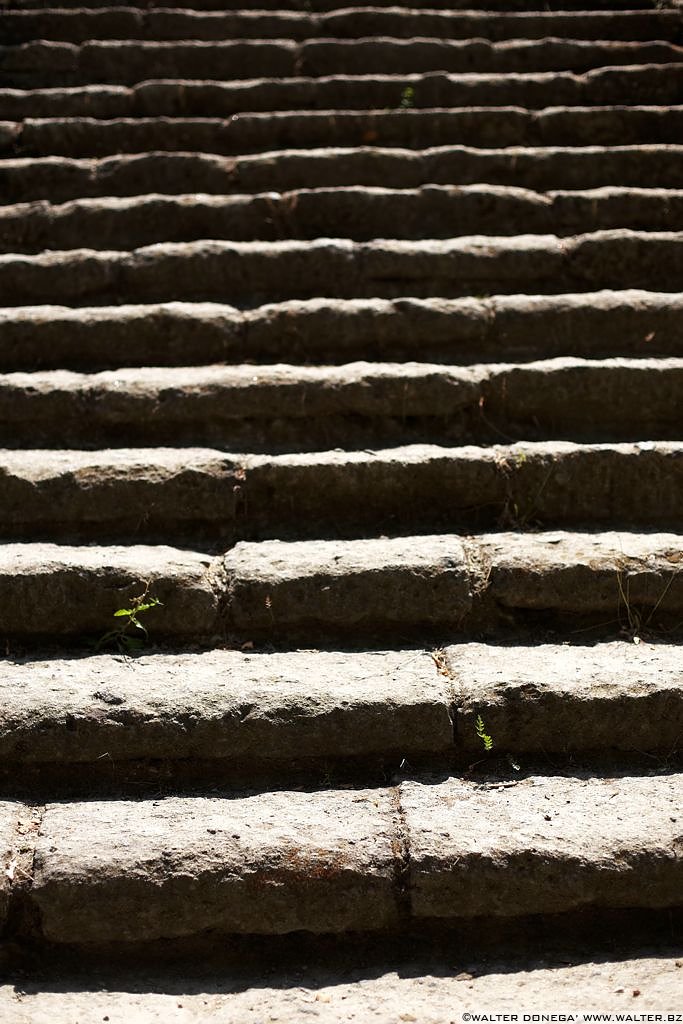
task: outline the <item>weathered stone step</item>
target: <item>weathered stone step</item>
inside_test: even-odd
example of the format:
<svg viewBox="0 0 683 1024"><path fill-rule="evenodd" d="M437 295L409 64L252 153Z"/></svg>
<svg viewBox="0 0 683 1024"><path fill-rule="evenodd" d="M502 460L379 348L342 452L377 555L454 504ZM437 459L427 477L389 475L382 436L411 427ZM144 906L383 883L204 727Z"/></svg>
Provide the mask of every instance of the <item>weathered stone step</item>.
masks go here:
<svg viewBox="0 0 683 1024"><path fill-rule="evenodd" d="M485 39L451 40L421 38L403 39L374 37L350 40L247 40L204 42L91 41L80 45L43 40L0 48L0 83L7 86L49 87L100 82L130 84L152 78L248 79L266 75L270 77L317 76L340 74L399 74L434 71L469 72L585 71L602 66L679 63L683 60L683 47L666 41L578 40L554 38L493 42Z"/></svg>
<svg viewBox="0 0 683 1024"><path fill-rule="evenodd" d="M479 106L514 105L525 108L544 108L554 106L595 106L622 105L626 96L630 104L675 104L680 100L683 80L683 63L598 68L578 75L570 71L529 73L451 74L444 72L397 75L335 75L318 78L255 79L215 82L169 79L143 81L134 85L96 85L34 89L3 89L0 95L0 119L96 117L102 119L141 117L226 117L252 112L311 110L401 110Z"/></svg>
<svg viewBox="0 0 683 1024"><path fill-rule="evenodd" d="M226 616L230 635L245 641L260 638L288 644L314 635L348 639L379 636L456 635L476 630L488 636L549 628L585 638L614 634L622 627L637 632L678 626L683 608L683 574L680 570L680 536L672 534L598 533L497 533L464 540L452 534L348 541L240 542L224 558L231 594Z"/></svg>
<svg viewBox="0 0 683 1024"><path fill-rule="evenodd" d="M169 0L169 3L155 4L155 9L190 11L228 11L243 12L242 0L174 0ZM645 11L651 14L656 8L653 2L634 2L630 0L596 0L591 5L591 11ZM302 11L308 15L312 12L336 12L348 9L340 6L339 0L294 0L288 5L287 12ZM471 0L430 0L424 3L419 0L411 0L410 11L432 10L463 11L471 13ZM538 4L529 0L489 0L484 13L493 12L517 13L526 11L539 14ZM60 0L60 8L67 10L90 10L111 8L113 0L90 0L85 6L82 0ZM584 12L587 0L548 0L543 5L543 10L565 12L577 11ZM21 9L54 9L55 0L12 0L11 7ZM138 0L117 0L116 7L147 11L149 7ZM259 11L282 11L282 0L259 0ZM396 7L396 0L373 0L370 4L361 6L372 11L377 8ZM675 2L670 9L677 10Z"/></svg>
<svg viewBox="0 0 683 1024"><path fill-rule="evenodd" d="M680 646L641 641L637 643L621 641L586 647L544 645L529 647L516 647L467 644L452 646L436 658L454 687L457 751L470 757L481 756L484 746L475 726L479 716L493 741L492 753L541 754L551 751L602 750L640 751L677 749L683 732L683 671Z"/></svg>
<svg viewBox="0 0 683 1024"><path fill-rule="evenodd" d="M126 661L118 654L79 657L62 660L4 662L0 667L0 693L4 694L0 720L0 771L12 764L66 766L80 763L95 767L104 754L109 763L138 762L152 758L172 764L191 760L204 763L207 773L310 762L321 768L327 761L387 757L397 766L402 758L429 754L453 758L453 733L451 683L437 674L432 656L420 650L387 653L293 652L266 654L216 650L175 655L143 655ZM65 718L74 722L74 728L65 728ZM151 613L147 625L155 631Z"/></svg>
<svg viewBox="0 0 683 1024"><path fill-rule="evenodd" d="M680 442L586 445L554 441L480 447L405 446L386 450L283 455L232 455L209 449L120 449L96 452L39 450L0 451L0 538L18 540L121 542L169 543L216 548L244 539L346 537L386 533L493 528L503 525L526 527L610 526L669 529L678 526L683 485L683 447Z"/></svg>
<svg viewBox="0 0 683 1024"><path fill-rule="evenodd" d="M202 152L219 155L240 155L282 149L336 146L402 146L420 150L431 146L460 145L483 147L537 146L614 146L671 143L679 146L683 127L683 106L554 107L531 111L516 107L481 107L431 110L274 112L244 114L227 119L195 118L144 118L101 120L93 118L26 119L22 122L0 122L0 153L9 156L101 156L158 151Z"/></svg>
<svg viewBox="0 0 683 1024"><path fill-rule="evenodd" d="M390 237L413 240L447 238L477 234L513 235L550 232L563 236L619 228L649 231L683 231L683 189L636 189L613 186L590 190L534 192L526 188L493 185L445 186L430 184L411 191L362 186L259 193L255 195L216 196L191 193L178 196L155 194L121 198L109 197L76 200L60 206L44 201L0 207L0 253L36 253L51 249L91 248L97 250L136 248L161 242L190 242L208 238L244 241L317 238L342 235L357 242Z"/></svg>
<svg viewBox="0 0 683 1024"><path fill-rule="evenodd" d="M485 784L453 778L409 780L394 788L274 792L242 797L161 797L156 800L119 800L52 803L25 819L39 822L26 836L15 833L21 804L3 804L4 843L12 850L20 843L34 854L24 898L38 910L38 937L53 943L83 944L137 942L194 936L203 932L281 934L298 931L335 932L378 930L438 918L456 921L566 912L583 908L664 908L678 906L683 878L679 816L681 775L645 777L522 777L518 782Z"/></svg>
<svg viewBox="0 0 683 1024"><path fill-rule="evenodd" d="M191 761L201 771L229 779L232 773L317 767L380 758L395 768L401 760L428 757L445 765L488 756L475 721L480 717L493 742L491 758L559 753L669 752L677 748L683 728L683 677L679 647L656 643L618 641L590 646L499 646L463 643L431 655L423 651L258 653L218 650L188 654L150 654L127 659L117 654L0 663L0 770L4 778L30 765L40 780L40 769L87 765L91 785L102 760L122 768L151 759L163 762L169 770Z"/></svg>
<svg viewBox="0 0 683 1024"><path fill-rule="evenodd" d="M6 306L31 304L39 295L44 303L75 305L127 302L211 301L250 304L325 296L331 298L459 297L503 293L552 293L613 288L639 288L678 291L683 277L683 232L646 232L621 229L560 238L554 235L525 234L512 237L476 235L444 240L411 241L383 239L367 242L322 238L313 241L235 242L212 240L183 243L163 243L126 252L85 249L47 252L36 255L0 254L0 300Z"/></svg>
<svg viewBox="0 0 683 1024"><path fill-rule="evenodd" d="M583 441L679 439L683 384L683 358L583 360L572 356L522 364L499 364L462 367L420 363L351 363L338 367L299 367L285 364L164 368L127 368L88 375L58 370L0 375L0 435L4 447L96 447L102 445L210 444L231 447L233 451L344 448L418 441L443 443L558 438Z"/></svg>
<svg viewBox="0 0 683 1024"><path fill-rule="evenodd" d="M413 188L428 184L456 185L488 184L518 186L539 190L595 188L609 186L660 188L678 188L683 178L683 145L569 148L519 148L480 150L467 147L446 146L423 150L377 148L293 150L231 158L208 154L154 152L90 160L56 157L7 159L0 161L0 190L9 204L49 197L52 203L97 196L134 196L159 190L168 195L179 194L192 186L192 192L223 195L245 192L360 185L397 188Z"/></svg>
<svg viewBox="0 0 683 1024"><path fill-rule="evenodd" d="M163 604L147 612L145 622L152 640L177 646L192 640L217 644L223 637L241 644L261 640L284 644L330 641L347 644L424 642L431 637L454 640L476 632L478 637L523 636L552 628L575 640L617 635L622 629L645 636L680 625L683 608L683 574L680 570L681 535L665 533L495 533L466 538L451 533L378 539L238 542L223 559L166 547L141 546L77 547L38 543L6 544L0 548L0 632L6 643L64 642L85 644L102 639L126 619L113 617L116 610L133 607L136 598L158 598Z"/></svg>
<svg viewBox="0 0 683 1024"><path fill-rule="evenodd" d="M277 971L272 962L272 950L246 972L242 962L208 973L197 976L196 957L163 971L140 967L135 971L98 970L96 982L91 969L68 972L62 965L48 975L52 984L46 984L44 970L39 980L23 979L20 993L12 983L0 986L0 1013L10 1024L46 1024L50 1021L104 1020L172 1024L198 1020L212 1024L253 1024L260 1019L297 1022L314 1013L318 1024L339 1024L340 1020L397 1020L447 1021L456 1006L459 1012L507 1013L515 1003L530 1013L542 1014L551 1006L617 1006L622 1014L654 1013L668 1014L680 980L682 962L677 947L644 943L638 948L591 955L585 947L579 952L564 949L559 966L533 955L506 960L474 957L472 939L439 956L426 954L427 939L412 942L414 954L396 955L397 937L389 943L377 936L384 945L385 957L371 957L355 936L339 961L328 956L311 964L310 948L296 962L307 964L304 976L288 967ZM620 932L641 943L622 920ZM283 940L287 953L291 953L293 937ZM316 950L322 941L316 936Z"/></svg>
<svg viewBox="0 0 683 1024"><path fill-rule="evenodd" d="M112 618L118 609L132 606L136 597L143 597L148 591L164 605L153 609L153 637L178 645L197 638L207 641L221 633L226 586L221 561L202 554L163 546L72 547L53 544L41 545L18 543L0 547L0 593L6 593L0 613L0 635L45 638L70 637L82 645L98 641L106 632L126 623L126 618Z"/></svg>
<svg viewBox="0 0 683 1024"><path fill-rule="evenodd" d="M296 300L243 310L215 303L180 303L72 308L46 305L0 308L0 368L4 371L51 369L96 370L130 366L172 366L218 363L272 363L288 359L299 364L322 363L332 365L363 359L378 361L423 360L450 364L525 361L568 355L595 359L622 356L646 357L683 356L683 337L680 328L683 305L682 294L625 290L539 296L494 296L488 299Z"/></svg>
<svg viewBox="0 0 683 1024"><path fill-rule="evenodd" d="M95 39L192 40L260 39L355 38L374 35L401 38L482 38L500 41L507 39L556 37L574 39L667 40L680 43L682 35L681 16L673 10L587 11L576 13L560 13L553 11L506 12L435 10L393 7L389 9L355 7L315 14L308 11L280 10L272 12L243 10L231 12L155 8L111 7L70 9L55 5L44 9L8 10L3 12L3 37L6 44L42 39L82 43Z"/></svg>

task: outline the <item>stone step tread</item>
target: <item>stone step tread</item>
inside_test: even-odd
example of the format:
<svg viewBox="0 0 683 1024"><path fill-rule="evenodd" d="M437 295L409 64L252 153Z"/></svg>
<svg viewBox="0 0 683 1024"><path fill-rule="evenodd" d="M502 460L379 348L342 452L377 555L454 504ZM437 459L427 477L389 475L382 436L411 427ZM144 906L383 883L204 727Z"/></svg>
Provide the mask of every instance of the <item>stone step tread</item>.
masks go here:
<svg viewBox="0 0 683 1024"><path fill-rule="evenodd" d="M678 189L683 178L683 146L671 145L564 147L520 147L480 150L464 146L442 146L420 151L396 148L332 148L281 151L242 157L222 157L214 154L154 152L92 159L61 157L21 158L0 160L0 187L7 203L20 203L48 198L54 203L99 196L134 196L159 190L171 195L188 191L224 196L247 192L352 186L415 188L429 184L461 186L486 184L529 188L538 191L613 187Z"/></svg>
<svg viewBox="0 0 683 1024"><path fill-rule="evenodd" d="M239 455L208 449L115 449L103 451L0 450L0 536L7 540L118 541L230 544L239 539L349 537L375 532L494 527L504 522L535 526L615 525L665 528L679 523L683 468L683 445L679 442L643 442L632 444L580 444L552 441L478 447L445 448L434 445L413 445L383 450L284 455Z"/></svg>
<svg viewBox="0 0 683 1024"><path fill-rule="evenodd" d="M453 439L457 442L560 438L597 441L675 439L679 438L683 357L602 360L560 357L527 363L455 366L421 363L349 363L338 367L270 365L128 368L85 375L63 370L0 374L0 426L5 447L34 445L52 447L110 444L216 444L238 446L238 450L267 450L277 447L328 448L332 439L348 448L353 441Z"/></svg>
<svg viewBox="0 0 683 1024"><path fill-rule="evenodd" d="M601 66L678 63L683 59L683 47L666 41L637 41L551 38L494 42L484 39L452 40L422 38L402 39L375 36L351 40L247 40L162 42L118 40L90 41L81 45L45 40L0 47L0 82L14 87L28 84L35 87L100 82L130 84L152 78L171 78L248 79L266 75L271 78L307 75L394 73L439 71L468 72L586 71Z"/></svg>
<svg viewBox="0 0 683 1024"><path fill-rule="evenodd" d="M268 13L261 11L201 11L154 8L127 8L114 5L97 9L81 8L65 9L56 3L40 10L6 10L3 15L3 36L7 43L41 38L81 43L96 39L194 39L265 38L288 39L358 37L380 35L397 37L476 38L493 39L544 37L681 40L680 16L675 10L588 11L564 13L554 11L508 12L433 10L394 7L390 9L354 7L321 13L287 10Z"/></svg>
<svg viewBox="0 0 683 1024"><path fill-rule="evenodd" d="M413 241L386 239L358 243L344 238L320 238L313 241L235 242L215 240L181 243L162 243L128 252L79 249L32 254L0 254L1 299L7 307L31 304L39 294L46 304L88 305L118 302L217 301L255 305L297 298L393 298L401 296L451 298L502 293L551 293L632 287L678 292L683 275L683 232L650 232L616 229L563 237L534 234L507 236L474 235L444 240Z"/></svg>
<svg viewBox="0 0 683 1024"><path fill-rule="evenodd" d="M194 639L214 643L227 635L238 643L274 638L279 644L333 638L355 643L382 638L410 642L410 637L481 635L523 634L529 626L578 630L586 639L617 634L621 627L637 632L670 629L683 610L683 574L680 569L681 535L665 533L547 531L542 533L501 532L466 538L453 534L339 540L238 542L225 556L211 556L160 546L75 546L17 542L0 547L0 635L9 639L98 640L118 623L111 617L142 594L162 601L149 615L152 639L181 644Z"/></svg>
<svg viewBox="0 0 683 1024"><path fill-rule="evenodd" d="M56 989L25 978L19 994L15 985L0 985L0 1012L9 1024L49 1024L56 1020L124 1020L133 1024L164 1024L199 1020L223 1024L254 1024L264 1019L293 1024L314 1013L319 1024L336 1024L358 1020L418 1020L435 1024L453 1016L453 1006L462 1012L508 1013L512 1004L529 1013L547 1013L550 1006L610 1006L624 1014L669 1013L675 1001L672 994L679 987L682 961L676 950L664 949L630 952L621 958L614 952L597 962L565 953L562 965L546 960L478 961L471 954L425 958L405 971L405 961L387 956L378 967L374 962L369 966L356 955L350 978L348 961L338 966L308 964L305 970L279 972L270 970L267 981L254 970L245 978L240 968L197 977L193 970L147 971L99 974L97 986L82 973L60 972Z"/></svg>
<svg viewBox="0 0 683 1024"><path fill-rule="evenodd" d="M316 78L306 77L220 81L178 79L177 73L161 80L145 80L133 85L95 85L26 89L4 88L0 96L0 118L8 120L55 117L88 117L107 118L164 116L169 117L224 117L256 112L327 109L392 110L476 106L516 105L522 108L621 105L627 96L630 104L675 104L680 100L683 63L656 64L638 62L630 65L595 68L581 73L558 71L490 73L470 72L459 74L443 72L396 74L329 75Z"/></svg>
<svg viewBox="0 0 683 1024"><path fill-rule="evenodd" d="M0 692L4 694L0 723L0 763L51 764L95 764L104 755L113 762L159 759L172 762L193 759L206 762L225 761L228 766L313 760L319 765L331 759L386 757L452 753L453 739L449 682L436 674L433 658L424 651L354 653L303 651L267 654L218 650L176 655L142 655L133 660L117 654L39 662L5 663L0 667ZM72 730L64 728L65 715L76 724Z"/></svg>
<svg viewBox="0 0 683 1024"><path fill-rule="evenodd" d="M683 733L683 675L679 646L623 640L591 646L494 647L476 643L460 644L434 654L418 650L387 652L300 651L265 653L218 650L186 654L140 654L133 659L115 654L0 663L0 768L87 765L96 770L104 757L108 765L160 760L171 765L191 759L201 764L205 775L272 768L285 777L297 765L310 764L322 771L325 764L379 757L395 767L403 760L430 755L450 764L454 757L465 760L578 752L673 752ZM477 731L477 717L494 743L489 755Z"/></svg>
<svg viewBox="0 0 683 1024"><path fill-rule="evenodd" d="M583 146L598 143L604 146L679 143L683 126L683 105L646 105L560 106L531 110L513 106L480 106L432 109L283 111L240 114L237 118L162 118L148 117L101 119L85 117L39 118L0 122L0 154L11 156L57 156L90 157L159 151L201 152L219 155L240 155L283 149L335 146L406 146L418 150L437 145L463 145L483 147L540 146Z"/></svg>
<svg viewBox="0 0 683 1024"><path fill-rule="evenodd" d="M93 800L50 803L37 814L9 801L2 805L4 843L11 857L16 845L33 852L29 886L23 898L39 912L41 938L54 943L118 943L189 937L211 929L217 933L284 934L295 931L326 933L373 930L432 919L465 920L565 912L581 908L665 908L679 905L682 876L680 808L681 774L641 777L523 777L513 783L477 783L456 778L408 780L393 788L271 792L242 797L162 797L156 800Z"/></svg>
<svg viewBox="0 0 683 1024"><path fill-rule="evenodd" d="M134 196L86 198L55 205L48 200L0 207L0 251L7 253L34 252L68 248L132 249L161 242L186 242L209 238L244 241L317 238L341 235L360 242L385 237L420 240L492 233L496 236L552 232L558 236L618 228L652 231L683 230L683 190L610 186L588 190L552 190L542 193L513 186L480 185L450 186L429 184L413 190L363 186L348 186L224 196L195 193L168 195L159 192Z"/></svg>
<svg viewBox="0 0 683 1024"><path fill-rule="evenodd" d="M228 618L231 630L239 637L300 638L318 629L334 636L363 629L390 630L407 635L417 623L453 633L479 628L492 634L497 629L523 629L526 623L582 627L582 616L589 628L609 623L614 634L627 620L663 624L668 613L679 618L683 603L683 575L680 570L680 537L674 534L586 533L557 531L533 534L504 532L463 539L452 534L349 541L240 542L223 558L231 586Z"/></svg>
<svg viewBox="0 0 683 1024"><path fill-rule="evenodd" d="M496 751L539 755L551 750L590 749L615 749L643 751L656 746L673 752L679 745L683 732L683 717L681 648L661 642L646 642L636 636L638 643L621 641L590 646L555 646L546 644L530 647L493 646L475 643L454 645L436 657L455 689L456 747L471 756L482 754L483 744L477 733L477 718L481 716Z"/></svg>
<svg viewBox="0 0 683 1024"><path fill-rule="evenodd" d="M4 372L61 369L89 371L127 366L176 366L203 363L278 362L284 357L301 364L319 363L338 364L358 359L399 361L409 359L455 364L525 361L569 355L592 358L683 356L683 337L680 330L683 295L637 290L605 291L573 294L496 296L486 299L325 299L295 300L243 310L224 304L174 302L158 304L75 307L41 305L0 309L0 367Z"/></svg>
<svg viewBox="0 0 683 1024"><path fill-rule="evenodd" d="M182 0L169 0L168 3L154 5L156 10L174 10L195 12L217 10L221 12L232 11L236 13L244 11L242 3L222 0L194 0L190 3ZM336 0L294 0L287 9L287 13L299 11L309 14L313 12L334 12L348 9L348 5ZM591 6L591 11L635 11L652 13L657 9L654 3L637 3L632 0L596 0ZM538 5L533 5L527 0L488 0L486 7L481 9L484 13L513 13L526 12L539 13ZM425 4L418 0L411 0L410 9L414 11L428 10L471 11L471 0L426 0ZM112 0L91 0L86 4L81 0L59 0L61 10L92 10L112 8ZM582 12L586 9L586 0L546 0L543 10L565 12L577 11ZM21 0L20 6L25 9L41 10L54 8L55 0ZM392 8L397 6L396 0L373 0L368 5L355 5L361 9ZM270 11L282 11L282 0L259 0L259 10ZM148 11L147 5L129 0L117 0L117 7ZM671 8L677 10L675 2Z"/></svg>

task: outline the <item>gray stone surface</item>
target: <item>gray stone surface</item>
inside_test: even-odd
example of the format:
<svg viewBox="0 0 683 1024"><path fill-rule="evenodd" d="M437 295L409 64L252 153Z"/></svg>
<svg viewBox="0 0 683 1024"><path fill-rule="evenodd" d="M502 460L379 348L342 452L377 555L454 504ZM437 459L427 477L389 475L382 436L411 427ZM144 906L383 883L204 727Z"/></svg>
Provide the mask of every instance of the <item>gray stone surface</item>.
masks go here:
<svg viewBox="0 0 683 1024"><path fill-rule="evenodd" d="M494 741L493 752L541 753L551 751L570 753L579 750L661 751L667 755L679 748L683 734L683 667L680 647L664 643L619 641L588 646L543 645L532 647L501 647L472 643L448 647L446 655L458 702L456 722L458 749L472 756L484 756L484 746L476 731L476 718L481 715L486 731Z"/></svg>
<svg viewBox="0 0 683 1024"><path fill-rule="evenodd" d="M0 635L4 638L73 638L97 640L109 631L125 623L125 617L114 618L114 613L145 594L159 599L163 606L150 609L142 620L152 636L177 641L214 637L221 627L219 604L223 589L223 578L220 560L196 553L163 546L70 547L65 545L18 543L0 546Z"/></svg>
<svg viewBox="0 0 683 1024"><path fill-rule="evenodd" d="M229 627L251 635L301 633L318 630L344 630L349 637L369 629L395 629L431 624L455 627L470 610L471 600L469 574L462 540L452 534L389 539L366 539L343 542L332 541L239 543L224 559L229 591Z"/></svg>
<svg viewBox="0 0 683 1024"><path fill-rule="evenodd" d="M207 761L222 758L241 765L313 758L324 764L332 758L378 756L409 756L415 753L450 753L452 746L451 698L447 681L436 673L431 656L419 651L384 653L293 652L264 654L217 650L179 655L110 656L0 663L0 762L60 765L157 758L170 762L191 758Z"/></svg>
<svg viewBox="0 0 683 1024"><path fill-rule="evenodd" d="M412 910L416 918L441 918L546 914L588 907L661 907L679 904L683 881L683 818L681 814L683 776L674 774L643 777L592 778L526 777L517 782L477 783L453 779L433 784L405 782L400 789L410 854Z"/></svg>
<svg viewBox="0 0 683 1024"><path fill-rule="evenodd" d="M506 532L487 535L476 540L483 568L482 572L487 584L487 596L504 615L506 609L582 613L601 611L613 616L612 622L630 627L636 632L644 625L656 626L658 613L662 614L683 609L683 575L681 569L681 535L664 533L643 534L628 532L585 533L556 531L532 534Z"/></svg>
<svg viewBox="0 0 683 1024"><path fill-rule="evenodd" d="M48 805L38 841L31 898L39 908L44 938L56 942L136 941L185 936L211 929L224 932L281 934L293 931L334 932L391 927L397 920L393 889L395 813L387 791L348 790L336 792L274 792L239 799L169 797L147 802L121 801Z"/></svg>

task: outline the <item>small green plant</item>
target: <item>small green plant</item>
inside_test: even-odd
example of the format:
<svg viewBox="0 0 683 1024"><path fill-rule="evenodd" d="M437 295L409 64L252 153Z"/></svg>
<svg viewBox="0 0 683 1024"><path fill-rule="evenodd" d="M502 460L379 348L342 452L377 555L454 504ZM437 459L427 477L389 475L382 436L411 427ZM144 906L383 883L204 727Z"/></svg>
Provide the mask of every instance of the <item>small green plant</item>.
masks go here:
<svg viewBox="0 0 683 1024"><path fill-rule="evenodd" d="M96 649L100 650L104 647L114 647L124 653L132 653L141 648L148 639L148 630L140 620L139 616L152 609L163 604L158 598L147 596L147 591L138 598L134 599L130 608L121 608L113 613L115 618L125 619L120 625L104 634L96 644ZM141 631L142 636L131 635L130 629Z"/></svg>
<svg viewBox="0 0 683 1024"><path fill-rule="evenodd" d="M490 752L493 747L493 739L486 731L485 725L481 715L477 715L475 725L476 733L483 743L484 747L487 752Z"/></svg>
<svg viewBox="0 0 683 1024"><path fill-rule="evenodd" d="M400 105L401 109L409 109L414 107L415 103L415 91L413 87L408 86L402 90Z"/></svg>

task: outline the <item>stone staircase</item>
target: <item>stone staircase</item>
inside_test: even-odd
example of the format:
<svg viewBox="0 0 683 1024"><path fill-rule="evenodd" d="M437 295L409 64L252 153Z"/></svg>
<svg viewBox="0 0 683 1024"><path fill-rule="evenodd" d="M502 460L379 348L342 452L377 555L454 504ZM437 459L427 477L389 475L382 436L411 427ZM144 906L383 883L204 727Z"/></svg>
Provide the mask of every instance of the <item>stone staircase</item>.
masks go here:
<svg viewBox="0 0 683 1024"><path fill-rule="evenodd" d="M488 11L459 9L459 2L340 9L334 0L243 10L215 0L192 0L193 7L19 0L0 14L0 604L1 954L9 976L0 994L2 1021L381 1021L460 1022L465 1012L680 1012L683 987L683 670L680 641L683 607L683 15L677 10L551 0L541 12L491 0Z"/></svg>

